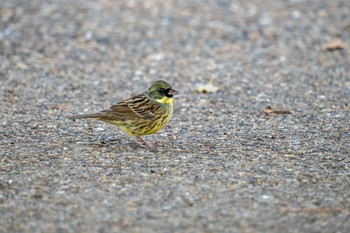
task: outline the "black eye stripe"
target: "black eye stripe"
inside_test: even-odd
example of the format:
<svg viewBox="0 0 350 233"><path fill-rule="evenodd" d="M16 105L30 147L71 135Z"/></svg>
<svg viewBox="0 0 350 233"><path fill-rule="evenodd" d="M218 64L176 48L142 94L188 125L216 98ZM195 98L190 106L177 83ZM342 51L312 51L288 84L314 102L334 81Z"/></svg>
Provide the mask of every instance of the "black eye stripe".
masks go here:
<svg viewBox="0 0 350 233"><path fill-rule="evenodd" d="M164 94L166 94L172 89L170 88L166 89L162 88L160 88L159 91Z"/></svg>

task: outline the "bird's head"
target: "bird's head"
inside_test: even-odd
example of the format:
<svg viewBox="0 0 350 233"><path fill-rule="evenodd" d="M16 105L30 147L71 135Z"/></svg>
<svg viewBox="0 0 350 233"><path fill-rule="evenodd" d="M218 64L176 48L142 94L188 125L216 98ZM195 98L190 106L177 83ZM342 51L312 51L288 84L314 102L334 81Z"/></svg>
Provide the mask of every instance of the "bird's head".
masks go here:
<svg viewBox="0 0 350 233"><path fill-rule="evenodd" d="M169 83L166 82L161 80L157 80L159 81L154 81L150 87L146 92L146 94L157 102L163 104L167 104L172 103L172 97L177 94L178 94L178 91L174 90Z"/></svg>

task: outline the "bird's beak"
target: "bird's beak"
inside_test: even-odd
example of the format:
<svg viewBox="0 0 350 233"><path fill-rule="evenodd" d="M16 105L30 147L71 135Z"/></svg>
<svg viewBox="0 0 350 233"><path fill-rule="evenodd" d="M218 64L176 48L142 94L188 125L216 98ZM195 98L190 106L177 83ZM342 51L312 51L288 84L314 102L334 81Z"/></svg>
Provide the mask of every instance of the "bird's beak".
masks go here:
<svg viewBox="0 0 350 233"><path fill-rule="evenodd" d="M168 91L168 95L171 96L177 95L179 92L173 89L171 89Z"/></svg>

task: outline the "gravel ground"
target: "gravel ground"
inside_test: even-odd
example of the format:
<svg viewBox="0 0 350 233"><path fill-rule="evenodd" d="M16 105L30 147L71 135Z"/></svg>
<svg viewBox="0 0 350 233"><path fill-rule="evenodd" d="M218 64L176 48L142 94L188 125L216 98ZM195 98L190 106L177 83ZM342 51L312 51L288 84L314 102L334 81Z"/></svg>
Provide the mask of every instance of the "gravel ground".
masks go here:
<svg viewBox="0 0 350 233"><path fill-rule="evenodd" d="M350 106L350 0L251 0L190 0L186 1L154 0L87 0L11 0L0 2L0 102L1 106L0 131L0 232L297 232L332 232L345 233L350 231L350 156ZM129 137L115 126L95 121L71 121L65 117L73 114L97 112L127 97L144 91L152 80L164 79L182 93L175 98L175 114L169 125L159 133L144 138L157 147L152 151L138 146L136 138ZM196 93L197 85L206 84L213 77L219 91L214 93Z"/></svg>

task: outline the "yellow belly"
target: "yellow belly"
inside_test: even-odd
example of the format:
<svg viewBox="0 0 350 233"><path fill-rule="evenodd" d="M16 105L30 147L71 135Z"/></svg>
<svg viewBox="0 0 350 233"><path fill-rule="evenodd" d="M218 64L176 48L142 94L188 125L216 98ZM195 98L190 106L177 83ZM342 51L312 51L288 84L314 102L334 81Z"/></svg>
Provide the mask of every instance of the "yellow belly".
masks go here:
<svg viewBox="0 0 350 233"><path fill-rule="evenodd" d="M144 135L153 134L157 132L166 126L170 120L172 116L172 108L168 108L170 109L166 113L162 112L161 114L157 113L154 115L160 115L154 119L150 119L140 118L130 120L120 121L104 121L118 126L119 126L121 130L128 134L128 135L135 136L140 136Z"/></svg>

